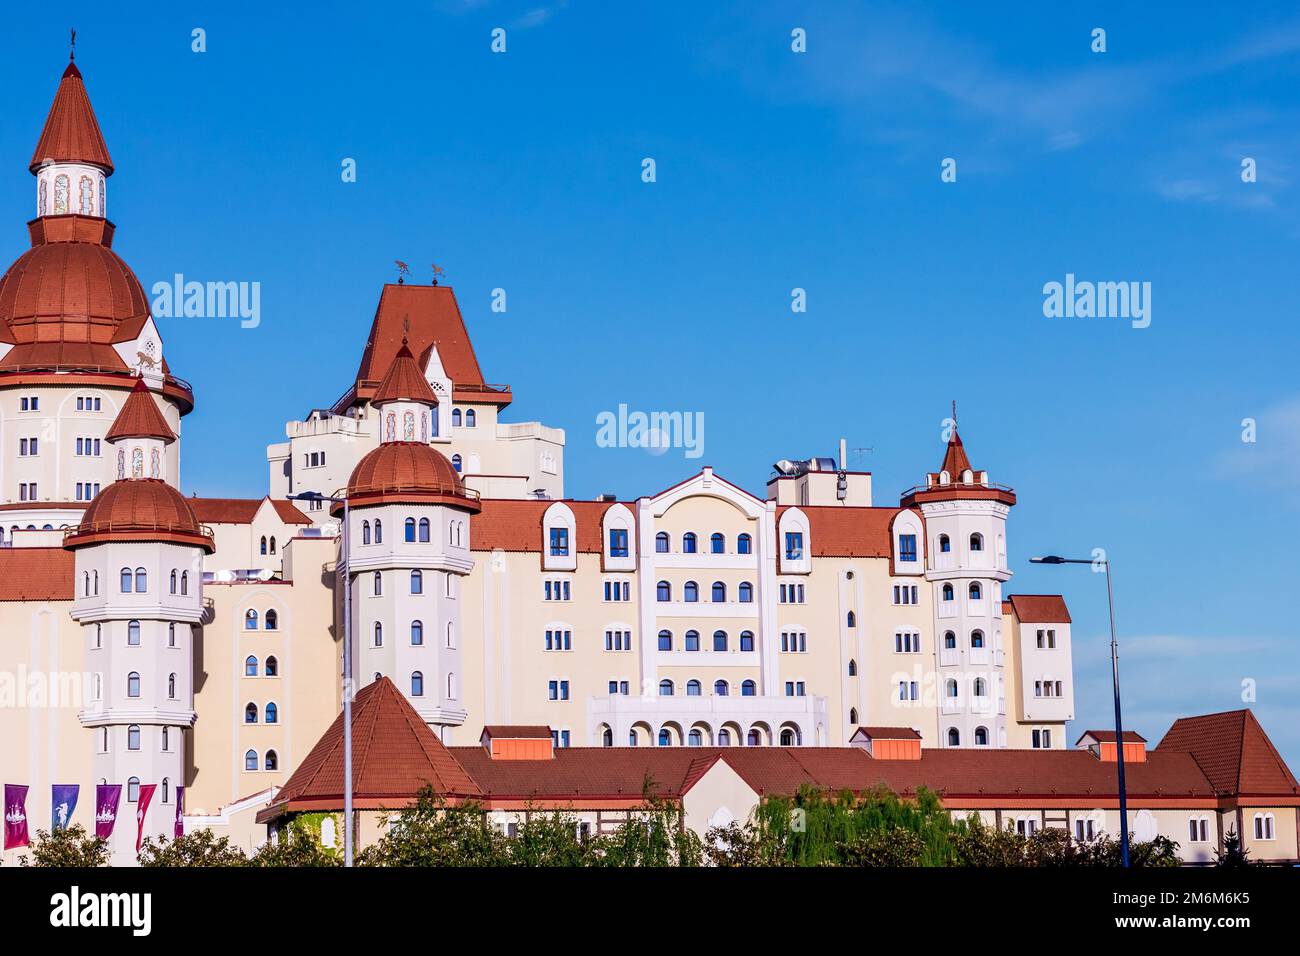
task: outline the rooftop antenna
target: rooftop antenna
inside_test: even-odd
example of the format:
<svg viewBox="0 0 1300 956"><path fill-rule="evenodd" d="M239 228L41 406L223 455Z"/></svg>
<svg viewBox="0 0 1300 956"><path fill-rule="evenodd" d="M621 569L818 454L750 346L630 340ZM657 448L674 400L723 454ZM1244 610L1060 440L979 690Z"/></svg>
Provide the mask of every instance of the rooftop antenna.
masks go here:
<svg viewBox="0 0 1300 956"><path fill-rule="evenodd" d="M859 463L861 463L865 454L874 452L874 447L867 447L859 446L852 449L853 452L858 458Z"/></svg>
<svg viewBox="0 0 1300 956"><path fill-rule="evenodd" d="M75 61L75 52L76 32L75 28L71 28L70 33L70 62Z"/></svg>
<svg viewBox="0 0 1300 956"><path fill-rule="evenodd" d="M445 270L435 263L431 265L433 276L432 285L436 287L439 283L439 277L445 275Z"/></svg>

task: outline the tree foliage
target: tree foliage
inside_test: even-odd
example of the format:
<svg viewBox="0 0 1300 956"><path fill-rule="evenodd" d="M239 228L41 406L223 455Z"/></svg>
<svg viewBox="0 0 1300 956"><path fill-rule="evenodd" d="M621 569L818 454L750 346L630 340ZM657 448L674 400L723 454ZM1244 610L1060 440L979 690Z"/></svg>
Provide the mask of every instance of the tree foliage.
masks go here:
<svg viewBox="0 0 1300 956"><path fill-rule="evenodd" d="M108 864L110 853L107 841L88 834L80 824L52 831L38 830L35 841L21 858L21 866L44 867L100 867Z"/></svg>
<svg viewBox="0 0 1300 956"><path fill-rule="evenodd" d="M174 839L160 838L145 838L137 857L140 867L224 867L246 865L247 859L242 850L231 844L227 837L218 837L209 829L199 829Z"/></svg>

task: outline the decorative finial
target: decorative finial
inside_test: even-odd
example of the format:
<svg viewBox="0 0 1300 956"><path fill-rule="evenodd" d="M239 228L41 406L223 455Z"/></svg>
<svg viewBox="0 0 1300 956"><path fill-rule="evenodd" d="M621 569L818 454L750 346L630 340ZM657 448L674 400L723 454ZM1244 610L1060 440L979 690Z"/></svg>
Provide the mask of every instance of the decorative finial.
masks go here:
<svg viewBox="0 0 1300 956"><path fill-rule="evenodd" d="M445 270L435 263L431 265L433 276L432 285L436 287L439 283L439 277L445 275Z"/></svg>
<svg viewBox="0 0 1300 956"><path fill-rule="evenodd" d="M402 343L404 346L408 344L408 340L410 328L409 314L405 314L403 321L403 336Z"/></svg>
<svg viewBox="0 0 1300 956"><path fill-rule="evenodd" d="M76 32L75 28L71 28L70 35L70 62L75 60L75 52Z"/></svg>
<svg viewBox="0 0 1300 956"><path fill-rule="evenodd" d="M955 429L957 421L956 403L954 399L952 402L952 417L954 428Z"/></svg>
<svg viewBox="0 0 1300 956"><path fill-rule="evenodd" d="M404 277L410 274L410 269L407 264L400 260L393 260L398 270L398 279L397 281L399 285L404 284Z"/></svg>

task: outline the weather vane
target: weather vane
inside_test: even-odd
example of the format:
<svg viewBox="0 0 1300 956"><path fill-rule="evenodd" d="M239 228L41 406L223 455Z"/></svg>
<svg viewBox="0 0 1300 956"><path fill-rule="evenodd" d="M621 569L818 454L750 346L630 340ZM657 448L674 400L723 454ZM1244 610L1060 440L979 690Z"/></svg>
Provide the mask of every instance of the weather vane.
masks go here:
<svg viewBox="0 0 1300 956"><path fill-rule="evenodd" d="M441 276L445 275L445 270L435 263L431 265L433 276L432 285L437 286Z"/></svg>
<svg viewBox="0 0 1300 956"><path fill-rule="evenodd" d="M70 33L70 61L75 61L75 52L76 32L75 28L71 28Z"/></svg>
<svg viewBox="0 0 1300 956"><path fill-rule="evenodd" d="M398 270L398 285L404 284L404 277L410 274L410 269L407 264L400 260L393 260Z"/></svg>

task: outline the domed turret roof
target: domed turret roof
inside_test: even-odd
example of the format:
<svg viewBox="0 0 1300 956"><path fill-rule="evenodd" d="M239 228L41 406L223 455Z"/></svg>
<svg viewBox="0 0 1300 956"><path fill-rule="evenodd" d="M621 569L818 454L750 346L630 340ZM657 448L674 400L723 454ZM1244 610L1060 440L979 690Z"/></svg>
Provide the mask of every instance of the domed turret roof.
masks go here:
<svg viewBox="0 0 1300 956"><path fill-rule="evenodd" d="M428 405L438 405L438 400L404 340L402 345L371 400L372 404L377 406L391 402L404 401L416 402Z"/></svg>
<svg viewBox="0 0 1300 956"><path fill-rule="evenodd" d="M396 502L431 503L448 503L478 511L478 494L466 488L461 477L447 458L428 445L420 442L390 442L381 445L364 456L352 472L348 484L348 497L353 505Z"/></svg>
<svg viewBox="0 0 1300 956"><path fill-rule="evenodd" d="M115 481L94 498L83 514L80 523L65 539L65 547L73 548L110 541L164 541L201 547L210 553L214 550L211 532L200 525L190 504L175 488L163 481L155 479L131 479Z"/></svg>

